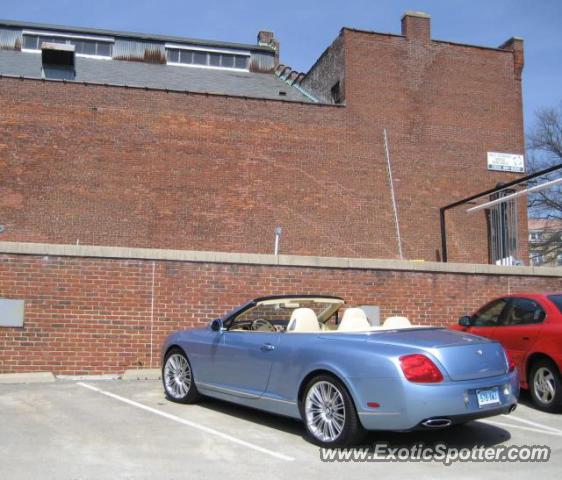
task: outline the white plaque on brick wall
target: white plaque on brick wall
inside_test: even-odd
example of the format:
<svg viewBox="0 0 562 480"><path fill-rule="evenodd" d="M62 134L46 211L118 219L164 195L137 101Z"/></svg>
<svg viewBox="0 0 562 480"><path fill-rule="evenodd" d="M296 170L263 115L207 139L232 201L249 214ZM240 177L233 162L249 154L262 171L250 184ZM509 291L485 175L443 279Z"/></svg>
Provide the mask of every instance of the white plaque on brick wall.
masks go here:
<svg viewBox="0 0 562 480"><path fill-rule="evenodd" d="M523 173L525 171L524 160L524 156L517 154L494 152L487 152L487 162L489 170Z"/></svg>

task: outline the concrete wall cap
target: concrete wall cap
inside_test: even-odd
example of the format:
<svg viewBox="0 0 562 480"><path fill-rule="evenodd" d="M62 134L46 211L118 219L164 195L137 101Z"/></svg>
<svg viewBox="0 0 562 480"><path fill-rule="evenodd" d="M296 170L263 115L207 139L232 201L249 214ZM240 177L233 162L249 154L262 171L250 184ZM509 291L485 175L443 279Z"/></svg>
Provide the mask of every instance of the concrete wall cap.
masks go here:
<svg viewBox="0 0 562 480"><path fill-rule="evenodd" d="M72 257L158 261L169 261L201 263L242 264L274 266L377 270L387 270L460 274L504 275L550 277L562 277L562 268L556 267L503 266L480 264L432 262L419 261L365 258L332 257L262 254L159 249L77 245L46 244L40 243L7 242L0 242L0 254L31 255L62 257Z"/></svg>

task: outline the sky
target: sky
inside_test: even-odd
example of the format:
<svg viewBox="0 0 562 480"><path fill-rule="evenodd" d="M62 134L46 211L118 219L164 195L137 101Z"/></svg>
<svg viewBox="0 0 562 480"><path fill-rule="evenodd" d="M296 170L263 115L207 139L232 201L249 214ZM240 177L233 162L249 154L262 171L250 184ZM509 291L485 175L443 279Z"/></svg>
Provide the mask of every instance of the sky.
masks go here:
<svg viewBox="0 0 562 480"><path fill-rule="evenodd" d="M86 2L82 0L20 0L14 1L0 0L0 17L6 19L190 37L255 44L257 32L263 29L272 30L281 43L281 61L305 73L344 26L383 32L400 33L400 18L405 11L424 11L432 16L432 38L457 42L496 47L512 36L524 37L525 42L525 67L523 76L525 128L532 126L535 112L540 108L560 106L562 99L562 0L346 0L285 0L277 1L255 0L234 1L220 0L193 1L187 0L94 0Z"/></svg>

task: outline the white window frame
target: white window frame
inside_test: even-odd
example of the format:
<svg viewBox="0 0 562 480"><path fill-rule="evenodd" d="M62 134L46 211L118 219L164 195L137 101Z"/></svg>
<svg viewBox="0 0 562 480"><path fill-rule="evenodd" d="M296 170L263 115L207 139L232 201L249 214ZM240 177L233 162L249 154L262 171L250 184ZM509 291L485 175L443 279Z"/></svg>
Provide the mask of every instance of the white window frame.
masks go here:
<svg viewBox="0 0 562 480"><path fill-rule="evenodd" d="M66 38L80 40L85 40L96 41L114 44L116 40L112 37L106 37L102 36L78 34L76 35L57 32L33 30L23 30L22 37L26 35L43 36ZM95 55L79 53L74 53L78 57L106 60L111 60L112 56ZM20 51L30 53L41 53L41 48L35 49L22 48Z"/></svg>
<svg viewBox="0 0 562 480"><path fill-rule="evenodd" d="M178 62L171 62L167 60L167 53L168 49L180 50L199 51L207 53L221 53L248 57L248 61L251 59L251 52L246 50L226 49L201 47L199 46L193 46L185 44L166 43L165 45L167 65L198 68L217 70L222 70L244 72L249 72L249 61L248 62L248 68L227 67L195 64L189 64Z"/></svg>

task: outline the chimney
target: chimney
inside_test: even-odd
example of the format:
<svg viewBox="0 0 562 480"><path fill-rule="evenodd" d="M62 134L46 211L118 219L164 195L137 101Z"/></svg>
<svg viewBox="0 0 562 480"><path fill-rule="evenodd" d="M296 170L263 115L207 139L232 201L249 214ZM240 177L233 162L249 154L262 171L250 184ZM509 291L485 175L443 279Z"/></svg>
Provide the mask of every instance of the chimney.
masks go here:
<svg viewBox="0 0 562 480"><path fill-rule="evenodd" d="M402 18L402 34L409 40L423 42L429 42L431 38L430 31L430 15L422 12L406 12Z"/></svg>
<svg viewBox="0 0 562 480"><path fill-rule="evenodd" d="M505 50L512 51L514 59L514 69L515 77L520 81L524 65L524 42L522 38L518 37L512 37L501 45L499 48Z"/></svg>
<svg viewBox="0 0 562 480"><path fill-rule="evenodd" d="M275 51L275 68L279 63L279 53L280 45L278 41L275 37L273 32L265 30L261 30L263 31L259 31L257 38L257 44L261 46L267 46L273 48Z"/></svg>

